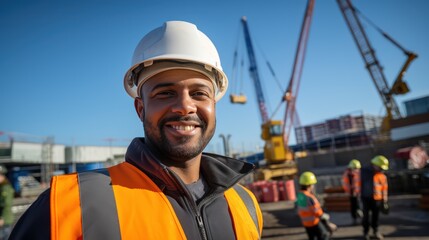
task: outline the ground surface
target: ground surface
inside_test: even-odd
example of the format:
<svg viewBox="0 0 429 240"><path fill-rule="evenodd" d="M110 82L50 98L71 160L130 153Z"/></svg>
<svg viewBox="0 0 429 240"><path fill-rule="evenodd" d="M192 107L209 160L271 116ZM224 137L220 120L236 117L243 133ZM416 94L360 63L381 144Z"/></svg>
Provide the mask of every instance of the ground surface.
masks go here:
<svg viewBox="0 0 429 240"><path fill-rule="evenodd" d="M384 235L386 239L398 240L421 239L429 239L429 211L425 211L418 208L418 203L420 195L400 195L396 196L390 196L390 202L391 210L389 215L381 215L380 222L380 230ZM263 212L264 222L264 228L262 238L264 240L278 240L282 239L291 240L303 240L308 238L303 227L302 227L298 216L293 208L293 202L287 201L282 202L268 203L261 203L261 207ZM332 222L338 225L338 229L333 235L332 239L363 239L362 232L362 227L359 225L352 225L350 214L347 212L329 212Z"/></svg>

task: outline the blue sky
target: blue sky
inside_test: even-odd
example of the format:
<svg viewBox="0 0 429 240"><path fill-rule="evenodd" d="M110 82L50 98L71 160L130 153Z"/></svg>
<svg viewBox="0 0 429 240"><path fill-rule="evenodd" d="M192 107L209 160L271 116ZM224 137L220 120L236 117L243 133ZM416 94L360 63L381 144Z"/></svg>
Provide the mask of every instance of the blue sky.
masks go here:
<svg viewBox="0 0 429 240"><path fill-rule="evenodd" d="M54 136L56 144L107 145L106 138L112 138L112 145L126 145L132 138L143 135L142 127L134 111L133 102L123 89L123 76L129 66L135 46L146 33L168 20L183 20L193 22L212 39L218 49L226 75L231 76L233 56L239 34L241 17L246 15L256 51L257 57L270 114L274 109L280 98L281 93L264 64L265 59L270 61L279 79L285 87L290 77L301 24L306 4L305 0L229 1L150 1L142 0L112 1L42 1L0 0L0 110L0 131L38 136ZM312 124L342 115L358 111L368 114L384 115L384 107L343 18L335 0L316 0L297 106L302 124ZM429 95L429 29L429 0L359 0L353 4L369 18L406 48L417 53L419 57L411 65L405 77L411 90L409 94L395 98L403 111L403 101ZM249 75L245 72L244 91L248 98L247 105L232 105L226 96L217 105L217 131L207 150L223 153L220 134L231 135L231 144L234 151L255 150L264 143L260 140L260 118L253 87ZM406 58L404 54L364 22L370 40L382 65L389 84L394 80ZM276 118L283 119L284 105Z"/></svg>

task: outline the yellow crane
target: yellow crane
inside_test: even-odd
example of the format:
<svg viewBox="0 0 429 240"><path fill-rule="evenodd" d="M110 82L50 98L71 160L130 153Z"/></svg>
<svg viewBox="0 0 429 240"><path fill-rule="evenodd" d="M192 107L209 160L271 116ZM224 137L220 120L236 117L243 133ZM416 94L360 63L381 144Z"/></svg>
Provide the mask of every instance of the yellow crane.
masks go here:
<svg viewBox="0 0 429 240"><path fill-rule="evenodd" d="M337 0L338 4L343 15L364 60L367 68L380 96L381 97L386 110L386 115L383 120L381 128L381 133L387 135L390 131L390 121L393 119L398 119L402 117L399 109L393 95L405 94L410 91L407 84L403 79L405 73L412 61L417 58L417 54L409 51L404 48L395 40L370 21L366 20L372 25L387 39L403 51L407 58L391 88L388 84L382 68L373 48L370 43L368 38L363 28L360 20L358 16L360 13L352 4L350 0Z"/></svg>

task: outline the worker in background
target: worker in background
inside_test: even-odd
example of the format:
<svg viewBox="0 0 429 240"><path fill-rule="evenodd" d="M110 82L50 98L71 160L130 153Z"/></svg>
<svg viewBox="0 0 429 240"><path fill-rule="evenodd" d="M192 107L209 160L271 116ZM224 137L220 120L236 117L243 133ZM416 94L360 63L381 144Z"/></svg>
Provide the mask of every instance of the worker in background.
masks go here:
<svg viewBox="0 0 429 240"><path fill-rule="evenodd" d="M296 205L298 210L298 214L304 227L305 227L309 240L323 240L330 239L331 234L336 230L337 226L329 221L329 215L326 213L324 213L319 202L314 194L314 186L317 182L316 176L312 172L306 171L300 175L299 182L300 186L300 190L297 195Z"/></svg>
<svg viewBox="0 0 429 240"><path fill-rule="evenodd" d="M38 198L20 219L12 232L11 239L153 239L260 239L262 231L262 214L256 199L250 191L238 184L241 179L253 171L254 166L246 162L222 156L202 152L215 133L216 121L216 104L226 92L228 83L227 78L222 69L218 53L210 39L193 24L181 21L169 21L145 35L136 48L132 60L132 65L125 75L124 84L127 93L133 98L135 110L143 126L145 138L135 138L128 147L124 162L106 169L58 176L53 177L50 189Z"/></svg>
<svg viewBox="0 0 429 240"><path fill-rule="evenodd" d="M360 186L361 182L360 181L360 173L361 165L360 160L354 159L349 162L347 169L344 172L342 178L342 185L345 193L349 195L350 207L350 211L352 219L352 224L355 225L359 222L357 219L362 217L362 211L359 206Z"/></svg>
<svg viewBox="0 0 429 240"><path fill-rule="evenodd" d="M388 202L388 185L387 178L383 171L388 170L389 166L389 162L387 158L381 155L379 155L374 157L371 161L371 165L365 167L361 169L361 199L363 206L363 218L362 222L364 234L365 239L370 239L369 232L371 225L373 232L375 239L383 239L383 235L379 231L379 216L380 210L384 204Z"/></svg>
<svg viewBox="0 0 429 240"><path fill-rule="evenodd" d="M0 165L0 240L4 240L8 239L12 224L13 224L14 218L12 211L12 205L14 197L15 192L12 186L8 180L6 176L7 172L7 168L3 165Z"/></svg>

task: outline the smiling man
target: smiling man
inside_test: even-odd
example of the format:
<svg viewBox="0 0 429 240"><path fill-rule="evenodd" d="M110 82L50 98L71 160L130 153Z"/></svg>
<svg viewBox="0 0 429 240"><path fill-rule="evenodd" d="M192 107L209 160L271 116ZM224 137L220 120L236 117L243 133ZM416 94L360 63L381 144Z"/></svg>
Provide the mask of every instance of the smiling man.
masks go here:
<svg viewBox="0 0 429 240"><path fill-rule="evenodd" d="M21 218L14 228L10 239L180 239L260 239L262 230L262 215L258 204L252 193L237 183L245 176L253 171L254 165L242 161L218 155L202 153L214 134L216 125L215 106L227 90L228 80L222 69L217 51L210 39L193 24L181 21L170 21L148 33L140 42L136 48L132 60L132 65L125 75L124 84L127 93L133 98L136 112L144 127L145 138L135 138L128 148L124 162L106 169L53 177L50 189L43 193Z"/></svg>
<svg viewBox="0 0 429 240"><path fill-rule="evenodd" d="M135 98L135 105L137 113L143 122L145 134L145 143L155 152L159 155L163 163L170 167L186 184L199 180L200 159L202 151L209 142L213 135L215 130L215 96L214 87L209 78L198 72L180 69L165 71L154 76L143 85L141 91L141 97Z"/></svg>

